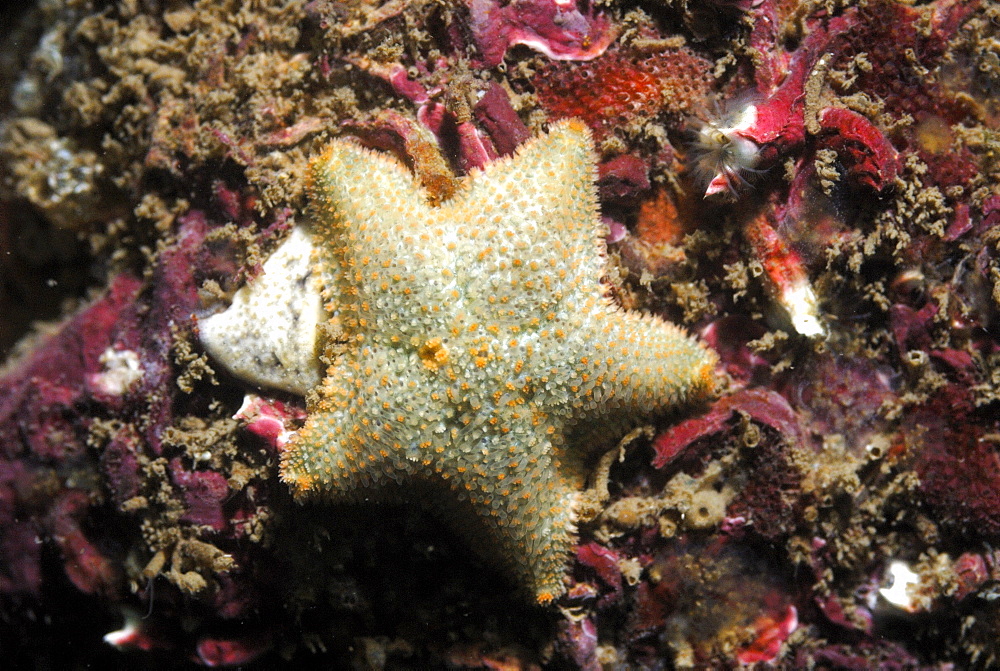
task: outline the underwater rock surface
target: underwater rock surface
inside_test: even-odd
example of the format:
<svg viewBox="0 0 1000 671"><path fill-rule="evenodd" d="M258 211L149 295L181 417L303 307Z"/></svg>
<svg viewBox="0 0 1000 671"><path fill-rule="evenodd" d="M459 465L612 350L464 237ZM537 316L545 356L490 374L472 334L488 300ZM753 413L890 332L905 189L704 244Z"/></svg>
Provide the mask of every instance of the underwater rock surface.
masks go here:
<svg viewBox="0 0 1000 671"><path fill-rule="evenodd" d="M0 517L0 639L16 667L279 665L293 660L368 668L720 668L756 663L825 668L988 666L1000 663L1000 327L1000 9L996 2L780 1L663 2L516 0L316 2L45 2L4 13L0 53ZM596 184L606 248L604 294L623 310L649 313L696 334L718 356L719 394L703 404L644 419L587 423L568 438L589 454L561 596L544 608L524 599L512 581L416 502L299 505L279 476L279 463L320 398L310 356L287 365L308 372L308 384L228 370L203 347L198 326L265 278L272 253L315 216L309 165L336 136L399 159L435 206L461 194L465 182L566 118L587 125L596 144ZM347 347L334 293L327 290L327 315L308 337L289 331L287 342L315 342L323 376ZM247 357L266 368L270 341L263 334ZM441 359L432 346L413 365ZM302 262L288 273L307 278Z"/></svg>

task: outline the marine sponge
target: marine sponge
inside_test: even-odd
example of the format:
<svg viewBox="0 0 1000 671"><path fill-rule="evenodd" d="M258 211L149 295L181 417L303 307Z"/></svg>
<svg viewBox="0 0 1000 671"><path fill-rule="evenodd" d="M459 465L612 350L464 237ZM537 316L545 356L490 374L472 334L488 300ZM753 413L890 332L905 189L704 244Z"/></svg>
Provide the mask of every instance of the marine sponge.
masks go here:
<svg viewBox="0 0 1000 671"><path fill-rule="evenodd" d="M567 64L553 63L539 71L532 81L541 105L554 118L579 118L590 127L599 139L619 128L635 121L648 119L662 113L678 121L685 115L691 113L708 92L710 85L710 62L684 47L652 55L629 54L619 51L608 53L593 62Z"/></svg>

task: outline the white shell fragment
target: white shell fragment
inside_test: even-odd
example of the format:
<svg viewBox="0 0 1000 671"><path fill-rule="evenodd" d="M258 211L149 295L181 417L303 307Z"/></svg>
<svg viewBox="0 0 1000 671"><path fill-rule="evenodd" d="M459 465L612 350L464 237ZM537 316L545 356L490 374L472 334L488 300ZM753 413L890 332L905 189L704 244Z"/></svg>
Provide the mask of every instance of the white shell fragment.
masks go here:
<svg viewBox="0 0 1000 671"><path fill-rule="evenodd" d="M311 261L313 247L310 235L298 225L263 265L263 273L237 291L228 309L199 321L200 339L208 354L235 376L260 386L279 389L304 395L321 381L321 368L317 352L317 329L323 316L321 289Z"/></svg>
<svg viewBox="0 0 1000 671"><path fill-rule="evenodd" d="M879 589L880 595L892 605L911 613L917 611L917 601L911 588L920 584L919 575L914 572L907 563L894 559L889 565L886 572L887 587Z"/></svg>
<svg viewBox="0 0 1000 671"><path fill-rule="evenodd" d="M800 335L810 338L823 338L827 337L827 332L818 314L818 302L814 292L807 282L793 286L791 290L781 297L783 306L787 312L793 328Z"/></svg>

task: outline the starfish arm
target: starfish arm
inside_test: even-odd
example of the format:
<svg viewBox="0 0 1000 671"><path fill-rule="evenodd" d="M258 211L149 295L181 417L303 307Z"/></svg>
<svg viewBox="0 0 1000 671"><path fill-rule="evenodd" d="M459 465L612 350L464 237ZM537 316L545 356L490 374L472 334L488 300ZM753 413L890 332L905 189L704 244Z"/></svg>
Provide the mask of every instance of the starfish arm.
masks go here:
<svg viewBox="0 0 1000 671"><path fill-rule="evenodd" d="M588 380L581 387L581 401L576 410L591 421L606 416L631 417L647 417L662 409L673 408L704 399L714 393L717 380L715 369L718 358L709 348L677 326L652 315L628 312L606 302L599 310L599 316L592 321L590 338L592 355L588 355L586 363L589 368L579 367Z"/></svg>
<svg viewBox="0 0 1000 671"><path fill-rule="evenodd" d="M296 498L300 499L317 492L351 492L357 490L356 483L351 483L350 468L357 468L356 455L345 449L340 439L343 413L324 413L312 412L309 416L304 426L297 432L281 455L280 468L280 479L287 484ZM341 486L348 483L356 485L352 487ZM346 454L351 454L350 462L346 458Z"/></svg>
<svg viewBox="0 0 1000 671"><path fill-rule="evenodd" d="M331 369L310 405L310 413L305 425L292 438L281 458L281 477L291 488L296 498L318 497L328 500L356 500L364 496L393 499L393 491L383 497L377 496L380 489L393 490L404 473L415 474L430 463L429 452L435 442L427 437L442 433L448 413L442 413L418 392L419 383L412 379L403 382L403 372L409 365L407 356L393 356L391 351L374 351L365 346L359 354L351 354Z"/></svg>
<svg viewBox="0 0 1000 671"><path fill-rule="evenodd" d="M447 305L454 292L453 251L440 243L448 225L441 221L442 209L430 206L427 197L412 174L392 157L375 153L346 140L334 140L313 166L314 237L320 263L334 282L325 294L328 311L337 313L342 329L360 345L362 341L390 347L428 332L436 333L444 328ZM420 321L399 319L400 312L413 306L424 306Z"/></svg>
<svg viewBox="0 0 1000 671"><path fill-rule="evenodd" d="M575 505L579 483L564 477L561 461L562 451L546 440L538 440L536 428L526 421L508 423L500 432L471 430L469 434L482 436L477 440L460 439L449 458L438 463L427 477L436 480L449 489L455 502L441 501L435 511L461 534L467 537L488 562L495 563L499 558L504 569L540 603L547 603L563 593L566 561L575 541Z"/></svg>
<svg viewBox="0 0 1000 671"><path fill-rule="evenodd" d="M281 477L298 499L316 495L326 500L397 499L419 493L437 515L470 541L491 564L500 556L502 567L540 603L547 603L562 594L566 560L575 539L574 506L579 483L561 476L560 451L548 440L539 440L530 422L515 422L498 432L481 425L461 426L452 422L445 431L408 434L406 445L390 445L395 436L375 435L356 424L357 413L336 409L326 412L313 412L281 458ZM449 452L436 452L429 446L450 440ZM399 480L402 473L408 473L405 484ZM434 460L425 455L434 452Z"/></svg>
<svg viewBox="0 0 1000 671"><path fill-rule="evenodd" d="M371 151L353 142L340 139L332 141L323 153L312 165L312 200L319 225L320 242L331 242L338 246L363 241L364 235L381 224L388 228L392 227L391 221L417 222L426 217L429 209L425 192L421 189L415 178L401 163L391 156Z"/></svg>
<svg viewBox="0 0 1000 671"><path fill-rule="evenodd" d="M511 332L540 331L574 310L581 310L590 297L598 295L598 280L604 272L604 247L595 186L595 159L587 128L574 120L554 124L550 132L524 144L517 154L490 164L480 173L473 173L466 189L436 210L441 221L454 222L441 240L441 246L453 250L461 262L453 266L461 280L456 286L452 304L459 319L470 316L458 326L481 322L502 329L511 327Z"/></svg>
<svg viewBox="0 0 1000 671"><path fill-rule="evenodd" d="M514 156L502 158L486 166L481 175L473 173L470 187L444 206L456 211L475 210L478 223L472 227L509 229L511 237L525 236L547 245L554 243L565 247L572 256L592 255L602 232L598 213L596 161L588 129L579 121L572 119L554 124L548 133L537 137L524 144Z"/></svg>
<svg viewBox="0 0 1000 671"><path fill-rule="evenodd" d="M327 376L310 403L308 418L304 426L296 432L281 456L280 472L282 480L288 484L297 499L320 498L327 500L357 500L363 494L392 484L407 469L406 458L413 455L411 450L404 450L404 445L409 445L409 435L402 421L401 412L412 412L412 408L396 408L395 413L390 413L384 401L386 394L396 387L385 375L375 375L370 349L366 348L362 351L369 356L360 359L356 354L349 355L327 371Z"/></svg>

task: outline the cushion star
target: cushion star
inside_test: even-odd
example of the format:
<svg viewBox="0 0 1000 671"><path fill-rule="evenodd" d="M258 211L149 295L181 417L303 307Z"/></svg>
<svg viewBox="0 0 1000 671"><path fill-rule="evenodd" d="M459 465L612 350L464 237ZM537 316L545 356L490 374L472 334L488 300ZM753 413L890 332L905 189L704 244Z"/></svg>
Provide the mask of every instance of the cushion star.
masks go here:
<svg viewBox="0 0 1000 671"><path fill-rule="evenodd" d="M603 282L606 258L595 188L596 160L587 128L572 119L525 144L517 154L472 174L452 198L437 206L400 162L344 140L334 140L312 166L316 219L313 234L323 274L332 278L327 309L337 320L344 344L309 403L309 417L281 457L281 476L298 498L319 497L330 501L384 499L422 501L509 573L542 604L562 594L565 563L575 538L574 507L583 488L590 448L637 419L713 392L715 355L677 327L653 316L624 311L613 303Z"/></svg>

